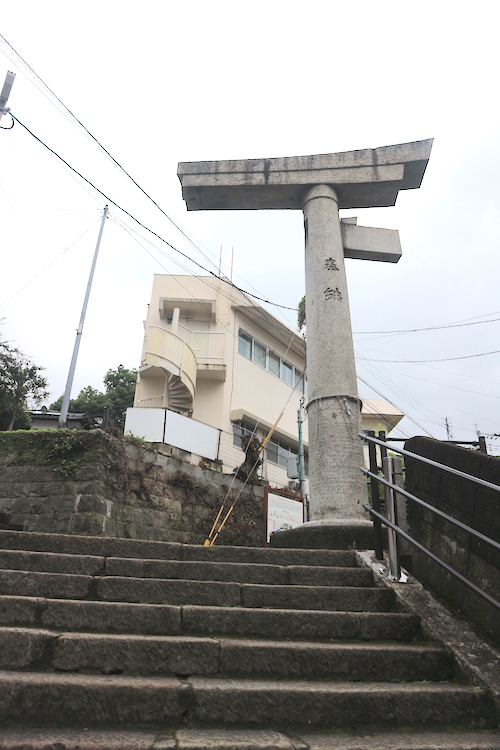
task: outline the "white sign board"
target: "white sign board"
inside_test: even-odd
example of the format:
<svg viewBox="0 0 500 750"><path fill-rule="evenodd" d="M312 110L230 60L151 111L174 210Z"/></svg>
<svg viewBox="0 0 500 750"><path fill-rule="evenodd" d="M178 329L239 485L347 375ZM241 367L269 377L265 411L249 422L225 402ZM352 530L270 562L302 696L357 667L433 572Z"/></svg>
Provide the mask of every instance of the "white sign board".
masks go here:
<svg viewBox="0 0 500 750"><path fill-rule="evenodd" d="M269 543L271 533L281 529L291 529L301 525L304 521L304 507L301 499L295 499L290 496L279 494L268 490L266 494L267 498L267 510L266 529L267 543Z"/></svg>
<svg viewBox="0 0 500 750"><path fill-rule="evenodd" d="M217 452L219 432L216 428L183 416L168 409L166 419L164 442L195 454L205 458L213 460L217 458Z"/></svg>
<svg viewBox="0 0 500 750"><path fill-rule="evenodd" d="M165 409L141 408L128 408L126 413L125 430L125 435L131 434L148 442L163 442L165 425Z"/></svg>
<svg viewBox="0 0 500 750"><path fill-rule="evenodd" d="M213 460L217 458L219 435L219 430L215 428L172 411L158 408L128 408L126 413L125 434L131 434L152 443L165 443L184 450L204 458Z"/></svg>

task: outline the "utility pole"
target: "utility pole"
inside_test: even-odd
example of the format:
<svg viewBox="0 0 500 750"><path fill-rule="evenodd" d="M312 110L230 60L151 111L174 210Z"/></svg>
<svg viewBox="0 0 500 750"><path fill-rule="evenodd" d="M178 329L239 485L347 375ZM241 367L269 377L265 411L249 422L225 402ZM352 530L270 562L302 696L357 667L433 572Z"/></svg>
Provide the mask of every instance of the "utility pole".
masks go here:
<svg viewBox="0 0 500 750"><path fill-rule="evenodd" d="M445 420L445 424L447 435L447 440L449 441L453 439L452 425L451 420L446 417Z"/></svg>
<svg viewBox="0 0 500 750"><path fill-rule="evenodd" d="M2 90L0 94L0 121L3 115L3 114L7 114L10 110L6 106L15 77L15 73L11 71L7 71L6 77L3 86Z"/></svg>
<svg viewBox="0 0 500 750"><path fill-rule="evenodd" d="M58 428L65 428L67 425L67 417L71 392L78 354L89 297L99 250L105 222L108 212L108 206L104 207L103 214L98 237L88 281L83 305L79 325L77 331L76 338L65 391L61 408L58 424Z"/></svg>

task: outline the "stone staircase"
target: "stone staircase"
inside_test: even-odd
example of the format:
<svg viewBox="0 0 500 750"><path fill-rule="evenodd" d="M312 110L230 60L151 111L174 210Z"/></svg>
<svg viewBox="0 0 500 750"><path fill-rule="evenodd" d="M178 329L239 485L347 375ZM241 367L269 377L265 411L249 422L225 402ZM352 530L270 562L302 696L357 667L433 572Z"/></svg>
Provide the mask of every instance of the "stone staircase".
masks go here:
<svg viewBox="0 0 500 750"><path fill-rule="evenodd" d="M11 750L357 750L453 748L457 750L499 750L495 704L487 688L463 683L451 654L441 645L424 641L418 615L399 610L393 589L375 585L372 569L358 566L359 555L352 551L198 546L130 540L2 531L0 540L0 749Z"/></svg>

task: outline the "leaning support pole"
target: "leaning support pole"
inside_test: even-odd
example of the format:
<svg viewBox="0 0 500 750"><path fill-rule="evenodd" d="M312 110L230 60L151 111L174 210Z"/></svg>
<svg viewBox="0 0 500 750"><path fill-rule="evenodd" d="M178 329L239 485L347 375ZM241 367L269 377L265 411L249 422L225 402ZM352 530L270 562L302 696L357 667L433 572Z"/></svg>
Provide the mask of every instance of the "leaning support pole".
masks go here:
<svg viewBox="0 0 500 750"><path fill-rule="evenodd" d="M73 381L83 328L95 269L99 250L105 222L108 212L108 206L104 207L103 214L98 237L88 281L83 305L79 325L77 331L75 343L66 386L60 413L58 424L58 428L65 428L67 425L67 418L70 398Z"/></svg>

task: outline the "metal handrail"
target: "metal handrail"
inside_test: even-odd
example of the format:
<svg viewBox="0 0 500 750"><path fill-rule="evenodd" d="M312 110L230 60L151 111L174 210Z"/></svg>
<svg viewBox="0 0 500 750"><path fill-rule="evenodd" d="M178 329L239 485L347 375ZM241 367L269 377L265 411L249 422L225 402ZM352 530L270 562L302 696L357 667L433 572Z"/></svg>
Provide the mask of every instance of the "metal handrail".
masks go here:
<svg viewBox="0 0 500 750"><path fill-rule="evenodd" d="M398 453L415 459L458 476L471 481L494 491L500 491L500 486L458 470L414 453L391 446L391 450ZM361 432L357 435L362 439L383 446L387 449L387 441L380 440Z"/></svg>
<svg viewBox="0 0 500 750"><path fill-rule="evenodd" d="M421 544L398 526L389 521L388 519L375 511L368 504L363 504L363 508L369 512L372 516L376 516L379 521L390 528L398 534L407 540L427 555L451 574L474 591L483 598L498 609L500 609L500 602L486 592L461 574Z"/></svg>
<svg viewBox="0 0 500 750"><path fill-rule="evenodd" d="M417 503L484 542L500 550L500 544L424 501L400 487L389 479L394 479L393 457L382 458L385 479L361 466L361 471L373 481L382 484L386 489L386 508L389 519L380 513L380 508L376 509L369 505L362 505L369 512L373 520L375 529L382 524L388 528L389 556L389 571L391 580L400 581L399 552L397 542L398 536L404 538L432 559L456 578L496 608L500 609L500 602L457 571L407 533L400 528L397 522L396 494L400 494L408 499ZM491 483L434 461L402 449L398 449L391 446L391 450L423 462L495 491L500 491L500 486ZM373 446L378 445L387 450L387 442L374 437L365 433L359 433L359 437ZM381 555L377 554L377 559L381 559ZM375 466L370 467L378 469L375 461Z"/></svg>
<svg viewBox="0 0 500 750"><path fill-rule="evenodd" d="M482 534L469 526L429 504L400 487L392 484L385 479L362 467L362 471L365 475L374 479L384 485L393 489L398 493L426 508L460 528L470 533L480 540L490 544L500 550L500 543Z"/></svg>

